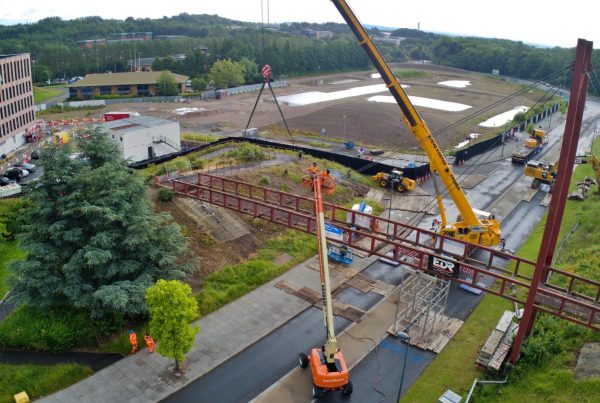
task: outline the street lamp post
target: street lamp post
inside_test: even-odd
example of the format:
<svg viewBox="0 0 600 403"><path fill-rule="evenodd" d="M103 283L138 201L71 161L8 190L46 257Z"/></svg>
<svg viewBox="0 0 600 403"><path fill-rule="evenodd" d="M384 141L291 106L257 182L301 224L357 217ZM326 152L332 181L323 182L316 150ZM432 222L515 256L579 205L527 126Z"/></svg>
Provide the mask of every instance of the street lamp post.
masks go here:
<svg viewBox="0 0 600 403"><path fill-rule="evenodd" d="M399 402L400 401L403 384L404 379L404 375L406 366L408 350L409 347L410 337L407 333L403 332L398 332L400 333L396 333L396 337L400 339L402 341L406 343L405 350L404 360L401 375L400 384L397 397L397 402Z"/></svg>
<svg viewBox="0 0 600 403"><path fill-rule="evenodd" d="M398 181L397 179L392 179L390 185L390 193L389 202L388 219L386 235L389 237L390 235L390 227L391 215L393 199L393 195L395 187L395 186ZM392 239L395 238L395 232L392 236Z"/></svg>
<svg viewBox="0 0 600 403"><path fill-rule="evenodd" d="M343 135L345 141L346 139L346 115L342 115L343 125Z"/></svg>

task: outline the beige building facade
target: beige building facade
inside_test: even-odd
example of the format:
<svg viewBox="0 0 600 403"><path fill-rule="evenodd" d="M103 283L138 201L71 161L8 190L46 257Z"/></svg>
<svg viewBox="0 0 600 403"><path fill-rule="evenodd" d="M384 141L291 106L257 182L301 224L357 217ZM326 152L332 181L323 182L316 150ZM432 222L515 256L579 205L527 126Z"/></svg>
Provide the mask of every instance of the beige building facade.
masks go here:
<svg viewBox="0 0 600 403"><path fill-rule="evenodd" d="M25 135L27 130L34 126L35 116L31 70L30 54L13 54L11 55L0 55L0 154L8 154L25 143Z"/></svg>

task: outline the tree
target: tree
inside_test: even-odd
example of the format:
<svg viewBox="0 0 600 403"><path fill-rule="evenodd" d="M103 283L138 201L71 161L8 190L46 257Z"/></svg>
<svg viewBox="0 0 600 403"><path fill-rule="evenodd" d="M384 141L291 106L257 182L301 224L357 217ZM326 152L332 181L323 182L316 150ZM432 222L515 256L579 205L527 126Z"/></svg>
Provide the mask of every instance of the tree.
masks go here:
<svg viewBox="0 0 600 403"><path fill-rule="evenodd" d="M177 82L172 74L168 71L163 71L159 76L157 80L157 92L159 95L168 96L178 95L179 91Z"/></svg>
<svg viewBox="0 0 600 403"><path fill-rule="evenodd" d="M214 62L209 72L209 76L217 88L226 88L239 85L244 83L244 66L229 59Z"/></svg>
<svg viewBox="0 0 600 403"><path fill-rule="evenodd" d="M146 195L146 188L141 177L125 165L118 148L100 129L95 129L79 144L80 158L71 159L71 144L50 147L42 153L43 176L26 197L32 204L25 214L25 223L22 227L21 246L28 254L27 259L12 266L15 275L11 277L14 301L42 307L65 305L88 311L93 318L121 315L132 317L147 314L144 291L158 279L182 279L193 270L193 262L185 260L186 240L168 215L153 213Z"/></svg>
<svg viewBox="0 0 600 403"><path fill-rule="evenodd" d="M146 300L150 314L150 331L152 336L159 341L157 352L164 356L175 360L175 371L181 372L180 364L184 363L185 355L192 347L196 334L200 331L200 327L190 325L191 321L198 317L198 307L196 299L192 296L190 286L175 280L170 281L160 280L146 290Z"/></svg>
<svg viewBox="0 0 600 403"><path fill-rule="evenodd" d="M205 79L201 77L197 77L193 79L191 84L192 88L193 91L198 92L203 91L207 88L207 83Z"/></svg>
<svg viewBox="0 0 600 403"><path fill-rule="evenodd" d="M259 72L258 65L255 61L250 59L246 57L242 57L239 62L239 64L243 65L244 69L244 78L246 83L251 84L256 83L259 76Z"/></svg>

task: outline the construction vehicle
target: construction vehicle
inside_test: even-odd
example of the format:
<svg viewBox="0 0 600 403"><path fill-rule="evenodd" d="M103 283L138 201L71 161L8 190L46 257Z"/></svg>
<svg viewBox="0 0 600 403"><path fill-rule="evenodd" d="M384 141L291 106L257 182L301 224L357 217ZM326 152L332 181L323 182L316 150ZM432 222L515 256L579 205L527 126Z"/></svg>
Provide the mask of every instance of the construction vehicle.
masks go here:
<svg viewBox="0 0 600 403"><path fill-rule="evenodd" d="M380 184L381 187L386 188L392 185L396 191L401 192L408 191L414 189L416 185L415 181L409 178L404 177L403 172L399 170L393 169L389 174L387 173L380 172L372 176L372 179Z"/></svg>
<svg viewBox="0 0 600 403"><path fill-rule="evenodd" d="M461 217L454 223L448 225L446 218L441 196L439 192L436 198L440 211L442 223L438 231L442 234L474 244L485 246L493 246L499 244L502 238L500 224L491 214L486 218L479 218L471 207L464 193L429 129L417 112L395 76L345 0L331 0L338 10L359 42L375 66L401 110L403 120L428 156L431 171L438 175L458 209Z"/></svg>
<svg viewBox="0 0 600 403"><path fill-rule="evenodd" d="M553 163L548 163L532 160L526 164L524 172L525 175L533 178L531 185L531 189L538 189L541 184L545 184L550 186L550 192L552 192L557 174L559 160ZM576 164L591 164L596 176L596 182L600 182L600 163L599 158L594 154L583 156L576 156L574 162Z"/></svg>
<svg viewBox="0 0 600 403"><path fill-rule="evenodd" d="M338 348L333 319L333 310L327 252L327 244L325 232L325 223L321 193L322 187L322 181L320 176L316 175L313 179L313 187L315 198L315 206L317 226L318 254L319 258L320 278L322 293L322 300L326 338L324 346L312 348L309 354L303 352L299 354L299 363L302 368L311 367L313 379L313 397L317 398L322 397L327 391L342 390L343 395L350 395L354 389L349 377L349 372L345 361L340 349Z"/></svg>
<svg viewBox="0 0 600 403"><path fill-rule="evenodd" d="M524 144L518 148L512 153L511 158L512 162L518 164L525 164L533 158L537 154L542 150L543 145L547 143L547 139L543 130L539 129L533 129L530 134L530 137L525 140Z"/></svg>

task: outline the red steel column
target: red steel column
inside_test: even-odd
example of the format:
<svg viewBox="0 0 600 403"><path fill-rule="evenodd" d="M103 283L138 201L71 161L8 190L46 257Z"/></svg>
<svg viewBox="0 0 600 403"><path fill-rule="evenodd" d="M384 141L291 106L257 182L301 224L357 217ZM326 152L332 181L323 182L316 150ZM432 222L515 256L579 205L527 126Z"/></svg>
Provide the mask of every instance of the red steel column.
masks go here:
<svg viewBox="0 0 600 403"><path fill-rule="evenodd" d="M514 363L518 360L522 344L526 336L531 332L536 315L534 304L540 282L545 282L547 278L546 265L550 265L553 257L565 206L575 158L585 103L588 82L586 72L591 69L591 58L593 43L580 38L577 45L569 104L565 129L561 150L557 176L544 232L530 289L528 294L523 317L520 322L518 333L510 355L510 362Z"/></svg>

